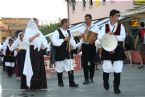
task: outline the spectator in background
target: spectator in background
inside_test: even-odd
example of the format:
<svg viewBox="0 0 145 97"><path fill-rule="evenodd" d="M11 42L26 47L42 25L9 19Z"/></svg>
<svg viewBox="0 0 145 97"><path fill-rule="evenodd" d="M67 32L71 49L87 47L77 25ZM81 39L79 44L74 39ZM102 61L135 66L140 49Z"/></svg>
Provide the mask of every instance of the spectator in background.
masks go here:
<svg viewBox="0 0 145 97"><path fill-rule="evenodd" d="M125 31L127 32L127 35L123 44L124 45L125 53L126 57L127 55L127 59L129 59L131 67L132 65L132 59L131 52L133 49L133 41L131 35L129 31Z"/></svg>
<svg viewBox="0 0 145 97"><path fill-rule="evenodd" d="M143 66L144 68L143 61L145 53L145 33L144 22L140 22L138 35L137 36L135 40L135 49L139 48L138 49L141 55L141 66L137 68L141 69ZM141 42L139 42L139 41L140 41ZM139 44L140 43L140 46Z"/></svg>

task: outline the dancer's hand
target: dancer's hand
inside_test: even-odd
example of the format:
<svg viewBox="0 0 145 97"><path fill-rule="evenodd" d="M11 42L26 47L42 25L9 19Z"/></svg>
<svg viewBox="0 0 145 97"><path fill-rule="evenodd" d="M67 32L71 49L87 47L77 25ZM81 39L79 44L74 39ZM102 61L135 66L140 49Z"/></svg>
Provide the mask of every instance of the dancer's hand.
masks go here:
<svg viewBox="0 0 145 97"><path fill-rule="evenodd" d="M64 37L64 41L69 41L70 39L70 37L66 37L65 39Z"/></svg>
<svg viewBox="0 0 145 97"><path fill-rule="evenodd" d="M115 34L112 32L108 32L108 34L113 35Z"/></svg>
<svg viewBox="0 0 145 97"><path fill-rule="evenodd" d="M115 51L111 51L108 53L113 54L115 53Z"/></svg>
<svg viewBox="0 0 145 97"><path fill-rule="evenodd" d="M35 34L35 37L39 37L40 33L36 33L38 34Z"/></svg>

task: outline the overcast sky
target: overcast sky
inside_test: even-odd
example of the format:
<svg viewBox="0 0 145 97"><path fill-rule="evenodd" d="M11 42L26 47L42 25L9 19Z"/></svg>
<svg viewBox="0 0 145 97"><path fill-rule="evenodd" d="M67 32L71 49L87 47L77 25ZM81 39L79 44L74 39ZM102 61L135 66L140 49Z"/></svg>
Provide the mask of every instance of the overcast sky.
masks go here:
<svg viewBox="0 0 145 97"><path fill-rule="evenodd" d="M1 5L0 6L0 17L15 17L20 18L18 17L22 18L21 17L25 18L34 17L38 18L40 20L44 20L42 21L46 20L50 22L51 21L53 22L58 20L60 18L67 18L67 6L65 0L0 0Z"/></svg>

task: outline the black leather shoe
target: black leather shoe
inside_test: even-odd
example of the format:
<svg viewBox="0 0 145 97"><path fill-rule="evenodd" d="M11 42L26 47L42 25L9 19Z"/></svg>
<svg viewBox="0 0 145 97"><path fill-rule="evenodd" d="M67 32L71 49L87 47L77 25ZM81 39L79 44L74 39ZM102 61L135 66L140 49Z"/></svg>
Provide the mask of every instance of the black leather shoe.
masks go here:
<svg viewBox="0 0 145 97"><path fill-rule="evenodd" d="M89 84L89 80L86 80L82 83L85 85Z"/></svg>
<svg viewBox="0 0 145 97"><path fill-rule="evenodd" d="M121 92L119 88L114 88L114 93L116 94L120 94Z"/></svg>
<svg viewBox="0 0 145 97"><path fill-rule="evenodd" d="M79 84L70 84L72 85L68 85L71 87L79 87Z"/></svg>
<svg viewBox="0 0 145 97"><path fill-rule="evenodd" d="M92 79L91 78L90 83L94 83L94 80Z"/></svg>
<svg viewBox="0 0 145 97"><path fill-rule="evenodd" d="M63 83L59 83L58 86L63 87L64 87L64 84Z"/></svg>
<svg viewBox="0 0 145 97"><path fill-rule="evenodd" d="M144 67L145 66L142 66L138 67L138 69L140 69Z"/></svg>
<svg viewBox="0 0 145 97"><path fill-rule="evenodd" d="M109 83L108 82L104 82L104 88L107 92L109 89Z"/></svg>

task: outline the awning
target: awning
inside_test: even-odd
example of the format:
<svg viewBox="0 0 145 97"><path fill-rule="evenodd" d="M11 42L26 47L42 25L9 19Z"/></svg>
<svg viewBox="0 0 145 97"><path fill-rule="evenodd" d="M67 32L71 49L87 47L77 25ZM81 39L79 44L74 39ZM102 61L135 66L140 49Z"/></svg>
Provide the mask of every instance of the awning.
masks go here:
<svg viewBox="0 0 145 97"><path fill-rule="evenodd" d="M131 9L127 11L123 12L121 12L121 16L123 16L135 18L145 18L145 6L142 6L142 7Z"/></svg>
<svg viewBox="0 0 145 97"><path fill-rule="evenodd" d="M108 16L107 18L95 20L94 19L93 24L97 25L101 30L101 28L102 26L110 21L110 18ZM71 29L69 29L71 33L79 33L80 29L84 24L85 23L81 23L79 24L78 24L72 27L69 28ZM124 20L124 17L120 17L119 20L120 22L123 18Z"/></svg>
<svg viewBox="0 0 145 97"><path fill-rule="evenodd" d="M108 16L107 18L99 19L92 21L92 23L96 25L101 29L102 26L110 21L110 19ZM80 24L72 25L71 26L69 29L72 34L76 34L79 35L76 33L81 33L79 32L80 30L80 28L85 24L83 23L78 23ZM49 37L51 40L51 38L53 34L53 33L53 32L46 35L45 36L45 37ZM126 19L124 17L120 17L119 20L120 21Z"/></svg>

